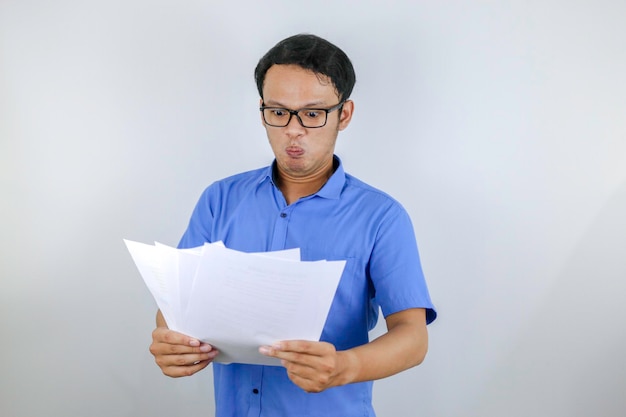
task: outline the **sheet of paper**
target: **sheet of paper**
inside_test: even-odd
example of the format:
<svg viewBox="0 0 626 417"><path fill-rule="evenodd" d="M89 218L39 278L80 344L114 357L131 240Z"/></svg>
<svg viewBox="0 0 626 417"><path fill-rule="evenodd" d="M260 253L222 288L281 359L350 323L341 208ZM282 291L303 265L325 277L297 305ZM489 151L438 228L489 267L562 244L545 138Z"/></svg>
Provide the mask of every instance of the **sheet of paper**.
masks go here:
<svg viewBox="0 0 626 417"><path fill-rule="evenodd" d="M127 247L145 283L155 300L157 305L169 327L173 329L177 328L176 316L181 316L172 305L172 298L173 300L171 285L172 279L167 277L168 268L167 261L172 259L164 258L159 252L158 248L154 246L128 240L124 240Z"/></svg>
<svg viewBox="0 0 626 417"><path fill-rule="evenodd" d="M233 362L272 365L279 365L279 361L258 354L258 347L279 341L296 339L319 340L331 304L346 261L333 261L301 262L299 249L251 254L228 249L221 244L207 244L199 248L180 250L160 244L153 246L125 241L143 278L162 311L170 328L197 338L215 346L221 352L214 361L224 363Z"/></svg>
<svg viewBox="0 0 626 417"><path fill-rule="evenodd" d="M252 254L279 259L289 260L296 261L300 261L301 257L299 248L293 248L295 249L290 249L278 251L266 252L256 252Z"/></svg>
<svg viewBox="0 0 626 417"><path fill-rule="evenodd" d="M346 261L299 262L259 256L252 257L247 254L225 248L209 247L201 260L188 306L187 314L183 320L183 329L185 333L211 344L223 353L215 361L227 363L232 361L265 364L269 359L258 353L258 347L278 341L298 339L319 340L335 292ZM233 345L240 347L236 352L228 350Z"/></svg>

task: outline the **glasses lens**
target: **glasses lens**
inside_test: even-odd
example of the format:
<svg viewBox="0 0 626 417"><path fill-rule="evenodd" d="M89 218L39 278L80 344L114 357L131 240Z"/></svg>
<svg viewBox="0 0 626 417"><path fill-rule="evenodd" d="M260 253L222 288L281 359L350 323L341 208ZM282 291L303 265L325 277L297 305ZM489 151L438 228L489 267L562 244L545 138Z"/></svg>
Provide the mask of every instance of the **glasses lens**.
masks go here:
<svg viewBox="0 0 626 417"><path fill-rule="evenodd" d="M266 123L273 126L282 127L286 126L288 124L290 117L290 113L286 109L272 108L264 108L263 111L263 115Z"/></svg>
<svg viewBox="0 0 626 417"><path fill-rule="evenodd" d="M298 112L298 115L304 127L308 127L312 128L325 126L326 120L327 111L316 109L303 109Z"/></svg>

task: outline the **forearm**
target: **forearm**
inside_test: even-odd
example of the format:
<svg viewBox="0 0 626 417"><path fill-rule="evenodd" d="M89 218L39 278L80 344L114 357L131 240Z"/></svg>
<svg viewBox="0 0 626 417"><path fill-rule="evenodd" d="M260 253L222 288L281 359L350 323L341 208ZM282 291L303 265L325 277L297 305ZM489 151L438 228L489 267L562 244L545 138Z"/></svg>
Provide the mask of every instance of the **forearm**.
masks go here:
<svg viewBox="0 0 626 417"><path fill-rule="evenodd" d="M428 336L425 323L425 313L423 309L413 309L391 315L387 318L388 332L369 343L349 350L338 352L343 358L342 362L344 366L342 376L339 380L341 384L381 379L395 374L420 364L425 357L428 347Z"/></svg>
<svg viewBox="0 0 626 417"><path fill-rule="evenodd" d="M380 379L397 373L421 363L425 356L428 344L426 325L425 310L421 308L414 308L389 315L386 319L388 330L386 334L367 344L343 351L337 351L331 343L300 340L290 340L278 342L270 346L260 346L259 351L264 355L280 359L291 381L307 392L320 392L330 387L365 381Z"/></svg>

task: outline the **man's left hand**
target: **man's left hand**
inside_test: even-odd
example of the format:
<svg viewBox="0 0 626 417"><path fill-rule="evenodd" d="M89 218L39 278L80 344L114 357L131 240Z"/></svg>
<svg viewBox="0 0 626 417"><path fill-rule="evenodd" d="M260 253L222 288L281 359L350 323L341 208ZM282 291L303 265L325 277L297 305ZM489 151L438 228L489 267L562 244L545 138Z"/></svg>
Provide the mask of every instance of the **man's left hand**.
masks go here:
<svg viewBox="0 0 626 417"><path fill-rule="evenodd" d="M258 349L264 355L281 359L281 363L286 369L290 380L307 392L320 392L330 387L349 383L350 356L349 351L337 351L332 344L325 342L317 342L297 340L279 342L271 346L263 346Z"/></svg>

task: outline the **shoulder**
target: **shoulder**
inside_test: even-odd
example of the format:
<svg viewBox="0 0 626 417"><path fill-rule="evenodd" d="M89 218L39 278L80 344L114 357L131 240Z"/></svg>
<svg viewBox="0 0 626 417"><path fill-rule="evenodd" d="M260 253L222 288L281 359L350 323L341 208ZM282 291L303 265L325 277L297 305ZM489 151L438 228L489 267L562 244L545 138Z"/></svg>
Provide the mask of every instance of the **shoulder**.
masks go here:
<svg viewBox="0 0 626 417"><path fill-rule="evenodd" d="M250 183L258 183L264 179L269 172L268 167L256 169L235 174L221 179L213 183L212 186L225 186L227 187L243 185Z"/></svg>
<svg viewBox="0 0 626 417"><path fill-rule="evenodd" d="M373 205L382 210L405 211L401 203L387 193L377 188L366 183L350 174L345 173L346 183L344 191L348 198L356 199L361 204Z"/></svg>
<svg viewBox="0 0 626 417"><path fill-rule="evenodd" d="M225 193L230 194L245 191L260 184L267 176L269 171L267 167L234 174L216 181L209 185L204 191L203 196L207 197L212 196L221 195Z"/></svg>
<svg viewBox="0 0 626 417"><path fill-rule="evenodd" d="M362 181L355 177L346 173L346 180L341 199L343 200L341 206L344 207L346 212L350 213L350 218L353 223L358 224L368 228L376 235L388 230L393 229L397 232L405 231L412 233L413 229L412 222L407 211L401 203L387 193Z"/></svg>
<svg viewBox="0 0 626 417"><path fill-rule="evenodd" d="M204 189L197 202L196 211L201 214L208 212L213 215L219 212L228 205L236 204L264 183L268 172L270 172L268 168L261 168L232 175L213 182ZM270 182L268 177L267 182Z"/></svg>

